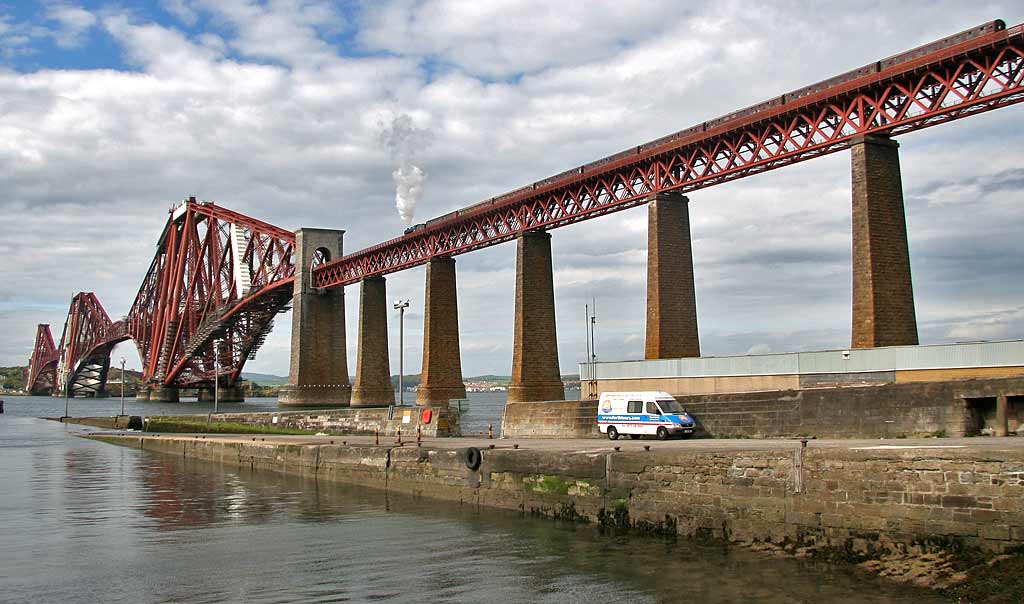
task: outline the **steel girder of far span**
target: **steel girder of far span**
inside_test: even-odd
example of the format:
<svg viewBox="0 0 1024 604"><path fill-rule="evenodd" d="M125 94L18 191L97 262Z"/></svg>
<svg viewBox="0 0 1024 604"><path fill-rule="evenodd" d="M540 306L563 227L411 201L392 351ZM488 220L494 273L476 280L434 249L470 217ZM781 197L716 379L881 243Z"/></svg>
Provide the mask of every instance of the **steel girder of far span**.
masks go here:
<svg viewBox="0 0 1024 604"><path fill-rule="evenodd" d="M25 374L26 384L26 390L32 394L49 394L57 384L57 371L60 353L55 344L48 324L42 324L38 326L32 355Z"/></svg>
<svg viewBox="0 0 1024 604"><path fill-rule="evenodd" d="M73 298L59 348L54 346L48 326L40 326L26 381L29 391L102 396L113 346L128 339L134 340L143 363L143 381L149 386L210 386L217 372L224 386L235 384L247 359L252 357L271 328L276 314L288 308L294 281L294 233L193 198L173 209L159 240L155 256L127 317L113 323L94 294L82 292Z"/></svg>
<svg viewBox="0 0 1024 604"><path fill-rule="evenodd" d="M651 194L668 191L686 192L749 176L848 148L853 138L866 135L894 136L1024 101L1024 25L1007 29L1002 21L994 21L655 140L433 220L400 237L326 263L313 271L314 287L323 288L343 286L372 275L387 274L420 264L435 256L451 256L510 240L520 233L538 228L551 229L646 203Z"/></svg>

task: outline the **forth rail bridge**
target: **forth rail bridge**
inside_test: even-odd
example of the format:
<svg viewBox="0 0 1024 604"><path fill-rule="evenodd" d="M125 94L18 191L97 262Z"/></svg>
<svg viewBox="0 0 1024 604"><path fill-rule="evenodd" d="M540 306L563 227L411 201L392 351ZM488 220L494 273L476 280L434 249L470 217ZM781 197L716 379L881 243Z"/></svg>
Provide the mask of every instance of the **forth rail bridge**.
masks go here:
<svg viewBox="0 0 1024 604"><path fill-rule="evenodd" d="M682 359L700 356L686 193L847 149L852 158L853 292L852 348L918 345L898 150L894 137L1024 101L1024 26L994 21L648 142L432 220L396 238L344 256L341 230L305 229L292 232L192 197L171 211L152 262L127 316L114 322L93 292L74 296L58 346L47 325L39 325L27 377L27 389L35 394L104 395L112 347L131 338L143 362L141 399L176 402L181 388L198 388L202 397L211 397L217 375L221 400L241 400L239 378L245 362L256 354L279 312L293 309L290 384L281 391L280 405L393 405L387 343L385 275L426 263L426 280L422 380L416 403L429 406L465 396L461 373L454 256L515 239L517 243L514 355L509 401L548 401L564 399L556 345L550 231L565 225L646 204L649 212L646 348L647 359ZM359 282L361 296L357 372L351 386L346 361L344 286Z"/></svg>

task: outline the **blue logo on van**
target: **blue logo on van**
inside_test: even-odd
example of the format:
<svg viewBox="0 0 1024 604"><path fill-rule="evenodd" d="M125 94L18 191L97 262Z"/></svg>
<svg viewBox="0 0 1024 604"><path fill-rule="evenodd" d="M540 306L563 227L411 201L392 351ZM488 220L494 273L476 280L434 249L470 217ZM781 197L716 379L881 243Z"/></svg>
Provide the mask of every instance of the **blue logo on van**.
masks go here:
<svg viewBox="0 0 1024 604"><path fill-rule="evenodd" d="M602 406L602 412L606 413L610 413L612 410L612 404L610 400L605 400Z"/></svg>

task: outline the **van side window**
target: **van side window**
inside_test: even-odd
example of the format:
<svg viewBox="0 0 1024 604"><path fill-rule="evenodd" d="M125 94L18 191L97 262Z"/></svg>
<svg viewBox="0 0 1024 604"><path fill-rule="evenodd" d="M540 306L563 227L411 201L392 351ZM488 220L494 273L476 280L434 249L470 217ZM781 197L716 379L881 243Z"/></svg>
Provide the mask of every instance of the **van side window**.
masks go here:
<svg viewBox="0 0 1024 604"><path fill-rule="evenodd" d="M658 407L654 402L648 401L646 404L646 413L654 415L662 415Z"/></svg>
<svg viewBox="0 0 1024 604"><path fill-rule="evenodd" d="M643 403L640 401L629 401L627 404L627 413L643 413Z"/></svg>

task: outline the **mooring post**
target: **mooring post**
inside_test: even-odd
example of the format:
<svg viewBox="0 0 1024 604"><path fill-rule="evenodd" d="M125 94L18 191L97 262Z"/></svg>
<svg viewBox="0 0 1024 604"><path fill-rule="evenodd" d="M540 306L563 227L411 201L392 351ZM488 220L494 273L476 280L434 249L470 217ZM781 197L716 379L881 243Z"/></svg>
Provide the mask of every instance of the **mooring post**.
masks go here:
<svg viewBox="0 0 1024 604"><path fill-rule="evenodd" d="M808 440L805 438L800 440L801 446L796 450L794 458L794 493L802 493L804 485L804 458Z"/></svg>

